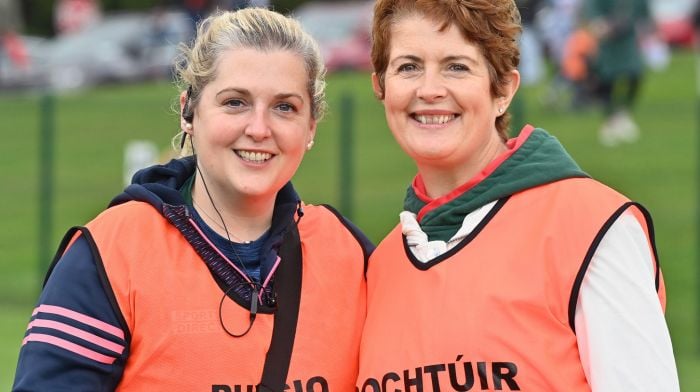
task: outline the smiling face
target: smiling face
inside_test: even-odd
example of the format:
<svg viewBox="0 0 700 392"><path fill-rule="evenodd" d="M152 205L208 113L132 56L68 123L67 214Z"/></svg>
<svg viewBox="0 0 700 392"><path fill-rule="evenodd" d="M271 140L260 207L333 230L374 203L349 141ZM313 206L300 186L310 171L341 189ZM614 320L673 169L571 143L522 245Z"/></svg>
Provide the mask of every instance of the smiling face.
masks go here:
<svg viewBox="0 0 700 392"><path fill-rule="evenodd" d="M225 51L218 60L216 77L203 89L198 103L194 111L194 121L190 130L199 166L207 185L215 201L260 202L268 207L272 205L278 191L291 179L301 162L308 144L315 135L316 123L311 114L311 99L307 89L308 75L301 57L289 51L279 50L266 51L244 48ZM205 194L195 182L194 197Z"/></svg>
<svg viewBox="0 0 700 392"><path fill-rule="evenodd" d="M444 183L447 188L459 186L481 170L497 155L504 150L505 146L496 129L495 120L507 107L511 97L491 97L490 79L486 61L479 48L465 39L458 29L451 25L441 32L439 24L418 15L410 15L399 20L391 27L391 44L382 92L377 75L373 75L373 85L378 96L382 96L388 124L395 138L404 151L415 161L430 193L443 193L444 190L430 189L430 183ZM512 77L517 86L517 71Z"/></svg>

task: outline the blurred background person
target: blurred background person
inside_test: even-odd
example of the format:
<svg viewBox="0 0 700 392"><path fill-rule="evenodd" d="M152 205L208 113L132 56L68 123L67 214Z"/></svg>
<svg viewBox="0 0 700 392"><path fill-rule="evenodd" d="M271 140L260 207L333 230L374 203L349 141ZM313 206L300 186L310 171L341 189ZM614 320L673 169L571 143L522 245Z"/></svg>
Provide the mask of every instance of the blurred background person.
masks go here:
<svg viewBox="0 0 700 392"><path fill-rule="evenodd" d="M537 23L542 32L541 36L545 43L547 56L556 68L560 63L563 55L564 47L569 36L576 29L579 19L579 13L581 0L546 0L537 18Z"/></svg>
<svg viewBox="0 0 700 392"><path fill-rule="evenodd" d="M596 103L596 96L598 85L597 75L593 67L597 52L597 41L595 36L584 26L580 26L573 31L567 38L564 45L559 70L559 79L563 80L570 95L569 107L573 110L579 110L590 107ZM555 98L560 98L561 94L557 94Z"/></svg>
<svg viewBox="0 0 700 392"><path fill-rule="evenodd" d="M576 76L572 79L566 68L566 62L572 59L570 49L572 36L577 30L580 17L580 6L581 0L547 0L545 5L538 15L537 21L544 43L546 57L552 68L552 76L542 99L543 104L553 108L578 109L582 103L578 97L580 90L578 81L582 80L582 67L577 63ZM581 45L576 44L576 55L574 61L578 62Z"/></svg>
<svg viewBox="0 0 700 392"><path fill-rule="evenodd" d="M183 0L183 7L185 11L188 15L193 25L192 28L193 32L196 28L197 24L211 12L215 5L211 0Z"/></svg>
<svg viewBox="0 0 700 392"><path fill-rule="evenodd" d="M588 29L597 40L597 50L592 69L595 73L597 82L597 96L603 108L604 121L599 130L599 140L602 145L610 147L623 143L633 143L640 137L640 130L633 118L634 105L639 93L645 70L640 44L643 34L647 34L652 28L648 0L586 0L583 5L583 16Z"/></svg>
<svg viewBox="0 0 700 392"><path fill-rule="evenodd" d="M10 62L19 68L26 68L29 64L29 59L27 51L24 44L15 30L0 28L0 56L5 56L9 58Z"/></svg>
<svg viewBox="0 0 700 392"><path fill-rule="evenodd" d="M516 3L521 16L522 24L522 31L519 40L521 55L519 70L521 74L521 82L524 85L532 85L541 81L546 76L546 68L544 60L544 53L542 40L536 25L536 19L538 14L544 5L544 0L517 0Z"/></svg>
<svg viewBox="0 0 700 392"><path fill-rule="evenodd" d="M59 34L70 34L79 32L99 22L101 18L101 13L99 0L58 0L55 4L54 17L55 31Z"/></svg>
<svg viewBox="0 0 700 392"><path fill-rule="evenodd" d="M20 68L26 68L29 64L29 58L24 44L20 38L19 33L22 29L22 22L19 16L19 8L16 0L0 0L0 57L7 57L14 66ZM1 68L0 72L4 72Z"/></svg>

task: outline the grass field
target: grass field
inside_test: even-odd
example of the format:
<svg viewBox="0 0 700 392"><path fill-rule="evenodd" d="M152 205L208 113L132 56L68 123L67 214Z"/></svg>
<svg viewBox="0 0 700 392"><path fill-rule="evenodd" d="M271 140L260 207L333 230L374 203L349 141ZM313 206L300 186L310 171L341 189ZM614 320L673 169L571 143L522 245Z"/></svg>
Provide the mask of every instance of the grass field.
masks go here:
<svg viewBox="0 0 700 392"><path fill-rule="evenodd" d="M538 105L546 85L524 88L520 94L527 122L547 129L558 137L586 171L648 207L654 215L658 246L668 291L667 319L671 330L683 390L700 391L700 354L698 316L697 204L698 150L697 99L695 95L695 63L692 54L678 53L667 72L650 74L641 94L636 115L642 129L642 139L636 144L606 150L597 143L596 132L602 117L596 110L573 113ZM99 212L122 187L122 159L124 144L131 139L152 140L166 151L178 125L177 114L171 109L177 92L169 84L146 84L135 86L112 86L56 98L55 129L54 198L50 248L52 253L66 227L85 222ZM37 95L0 95L0 117L3 123L0 163L4 191L0 192L0 323L0 390L10 390L17 353L48 260L39 260L39 186L40 100ZM294 182L307 203L339 202L339 129L341 95L354 97L353 138L353 219L376 242L396 223L406 186L416 170L395 144L384 123L383 110L371 93L368 74L338 74L329 78L328 94L331 111L320 127L314 148L307 156Z"/></svg>

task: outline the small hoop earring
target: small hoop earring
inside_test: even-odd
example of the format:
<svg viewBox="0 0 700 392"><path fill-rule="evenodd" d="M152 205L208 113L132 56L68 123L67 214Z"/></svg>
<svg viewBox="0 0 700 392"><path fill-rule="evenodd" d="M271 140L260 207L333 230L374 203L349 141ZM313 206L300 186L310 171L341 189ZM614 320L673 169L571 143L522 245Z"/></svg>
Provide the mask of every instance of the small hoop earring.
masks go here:
<svg viewBox="0 0 700 392"><path fill-rule="evenodd" d="M307 152L308 151L312 149L310 148L312 148L314 144L314 140L310 140L306 147Z"/></svg>

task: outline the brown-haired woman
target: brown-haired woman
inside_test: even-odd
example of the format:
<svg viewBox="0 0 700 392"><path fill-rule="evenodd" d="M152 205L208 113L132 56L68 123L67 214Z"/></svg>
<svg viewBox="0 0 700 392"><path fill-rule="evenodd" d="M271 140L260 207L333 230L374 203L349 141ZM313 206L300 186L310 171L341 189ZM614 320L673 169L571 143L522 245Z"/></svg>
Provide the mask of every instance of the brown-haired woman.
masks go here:
<svg viewBox="0 0 700 392"><path fill-rule="evenodd" d="M401 147L415 162L419 171L408 190L399 224L382 242L370 258L368 270L368 313L364 328L358 384L359 391L412 390L498 390L565 391L679 390L670 337L664 318L665 291L656 256L650 217L643 207L585 174L554 137L541 129L527 126L515 138L507 139L509 117L506 110L519 86L517 38L520 30L519 15L513 0L378 0L375 7L372 56L375 72L372 77L375 93L384 104L388 126Z"/></svg>

